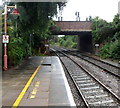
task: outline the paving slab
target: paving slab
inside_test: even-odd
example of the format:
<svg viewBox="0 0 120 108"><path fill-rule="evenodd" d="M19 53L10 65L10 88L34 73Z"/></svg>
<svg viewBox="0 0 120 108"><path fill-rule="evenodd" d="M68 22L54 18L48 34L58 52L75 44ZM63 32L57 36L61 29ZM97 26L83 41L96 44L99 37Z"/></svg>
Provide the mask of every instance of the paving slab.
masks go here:
<svg viewBox="0 0 120 108"><path fill-rule="evenodd" d="M48 99L40 99L40 101L37 97L36 99L23 99L21 103L20 102L20 106L48 106Z"/></svg>

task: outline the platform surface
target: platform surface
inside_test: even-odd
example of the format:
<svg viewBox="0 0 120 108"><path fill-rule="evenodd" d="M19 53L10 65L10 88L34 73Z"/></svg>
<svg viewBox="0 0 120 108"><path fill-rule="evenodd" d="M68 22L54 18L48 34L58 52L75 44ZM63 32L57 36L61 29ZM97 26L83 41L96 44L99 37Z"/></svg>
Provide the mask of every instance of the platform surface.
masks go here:
<svg viewBox="0 0 120 108"><path fill-rule="evenodd" d="M10 69L6 71L3 71L2 74L2 106L4 106L6 107L4 108L8 108L6 106L11 106L12 106L16 99L19 95L27 82L36 69L40 64L40 60L41 61L44 59L41 57L37 56L34 56L30 57L22 62L20 65Z"/></svg>
<svg viewBox="0 0 120 108"><path fill-rule="evenodd" d="M28 88L19 104L19 106L75 106L75 105L71 91L64 73L64 71L62 67L61 63L58 57L54 56L46 56L48 57L44 57L41 59L43 62L40 61L40 67L38 71Z"/></svg>

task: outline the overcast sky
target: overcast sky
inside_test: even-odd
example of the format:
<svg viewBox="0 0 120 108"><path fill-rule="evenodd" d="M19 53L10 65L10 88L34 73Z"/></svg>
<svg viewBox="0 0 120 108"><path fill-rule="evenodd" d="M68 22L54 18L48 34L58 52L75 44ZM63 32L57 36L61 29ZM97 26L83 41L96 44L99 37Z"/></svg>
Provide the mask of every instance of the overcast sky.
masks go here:
<svg viewBox="0 0 120 108"><path fill-rule="evenodd" d="M120 0L69 0L65 7L64 8L62 15L63 16L63 20L68 21L66 20L71 21L75 21L76 19L75 13L76 11L80 12L80 16L81 20L84 20L82 21L86 20L86 17L91 16L93 17L98 16L103 19L109 21L107 22L111 22L113 19L115 14L116 15L118 12L118 3Z"/></svg>
<svg viewBox="0 0 120 108"><path fill-rule="evenodd" d="M0 6L2 4L2 0L0 0Z"/></svg>
<svg viewBox="0 0 120 108"><path fill-rule="evenodd" d="M86 20L86 17L91 16L93 17L98 16L103 19L108 20L106 21L111 22L113 20L114 14L115 16L118 12L118 3L120 0L68 0L68 2L64 8L63 13L62 11L63 20L68 21L75 21L76 19L75 12L77 12L75 11L80 12L80 17L82 21ZM3 0L0 0L0 5L1 3L1 1Z"/></svg>

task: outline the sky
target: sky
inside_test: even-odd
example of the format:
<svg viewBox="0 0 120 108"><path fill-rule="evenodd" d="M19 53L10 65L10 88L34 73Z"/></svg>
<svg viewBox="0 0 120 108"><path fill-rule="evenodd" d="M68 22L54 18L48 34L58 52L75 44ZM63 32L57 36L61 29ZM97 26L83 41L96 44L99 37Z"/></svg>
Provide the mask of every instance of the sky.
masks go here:
<svg viewBox="0 0 120 108"><path fill-rule="evenodd" d="M86 19L86 17L91 16L94 18L94 17L98 16L103 19L109 22L111 22L113 19L115 14L116 15L118 12L118 3L120 0L68 0L68 2L64 8L62 13L63 21L75 21L76 19L75 13L76 11L80 13L80 17L81 21L85 21Z"/></svg>
<svg viewBox="0 0 120 108"><path fill-rule="evenodd" d="M92 16L94 18L96 16L98 16L103 19L109 22L111 22L113 19L115 14L116 15L118 12L118 3L120 0L67 0L68 2L64 8L62 13L63 21L75 21L76 19L75 12L79 12L80 13L80 17L81 21L85 21L86 19L86 17ZM2 1L3 0L0 0L0 5Z"/></svg>
<svg viewBox="0 0 120 108"><path fill-rule="evenodd" d="M2 0L0 0L0 6L2 4Z"/></svg>

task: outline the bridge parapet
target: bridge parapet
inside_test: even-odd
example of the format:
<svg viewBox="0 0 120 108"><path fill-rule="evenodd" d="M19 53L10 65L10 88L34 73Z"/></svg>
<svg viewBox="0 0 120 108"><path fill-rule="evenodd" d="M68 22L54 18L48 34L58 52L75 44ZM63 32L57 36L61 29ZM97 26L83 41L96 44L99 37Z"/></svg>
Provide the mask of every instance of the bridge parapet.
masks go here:
<svg viewBox="0 0 120 108"><path fill-rule="evenodd" d="M92 31L91 26L92 26L92 22L90 21L57 21L55 22L58 27L60 27L61 31L67 31L65 32L69 31L68 32L70 31L73 32L71 31L76 32L88 32Z"/></svg>

